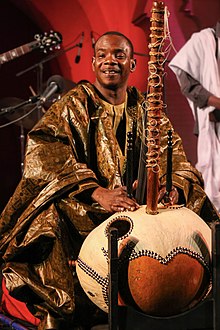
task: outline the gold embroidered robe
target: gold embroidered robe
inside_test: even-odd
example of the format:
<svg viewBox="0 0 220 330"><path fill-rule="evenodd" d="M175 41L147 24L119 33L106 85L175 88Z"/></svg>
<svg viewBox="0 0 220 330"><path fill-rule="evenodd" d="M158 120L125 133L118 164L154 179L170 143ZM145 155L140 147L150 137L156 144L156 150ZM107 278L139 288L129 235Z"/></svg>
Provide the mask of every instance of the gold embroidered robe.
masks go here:
<svg viewBox="0 0 220 330"><path fill-rule="evenodd" d="M53 104L28 135L25 158L25 166L23 176L13 195L1 215L0 228L0 249L2 260L4 264L3 272L9 292L18 299L22 300L35 307L37 316L42 317L48 313L65 317L72 316L75 309L74 278L68 262L71 259L76 259L83 240L98 224L110 215L90 199L92 189L100 185L112 189L116 186L122 184L122 171L120 164L119 155L123 152L126 159L126 151L120 149L119 140L126 137L125 126L117 128L123 133L118 137L114 134L109 118L103 103L94 87L90 83L78 85L60 100ZM173 133L173 184L179 188L187 206L209 222L216 220L218 216L206 196L202 188L203 182L200 174L187 160L182 146L182 142L178 134ZM127 115L137 128L137 140L141 129L141 105L144 100L143 95L134 88L129 86L127 93ZM167 130L173 127L164 113L161 122L161 163L160 176L161 184L165 183L166 175Z"/></svg>

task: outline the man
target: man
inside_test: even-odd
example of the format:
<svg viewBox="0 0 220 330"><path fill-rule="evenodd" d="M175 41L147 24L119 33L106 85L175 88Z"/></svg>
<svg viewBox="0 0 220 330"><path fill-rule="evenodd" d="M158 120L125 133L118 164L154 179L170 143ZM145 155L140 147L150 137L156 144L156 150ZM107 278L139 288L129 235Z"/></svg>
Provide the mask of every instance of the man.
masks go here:
<svg viewBox="0 0 220 330"><path fill-rule="evenodd" d="M128 198L124 182L126 165L126 133L132 129L135 136L135 165L138 161L136 151L140 144L140 133L143 129L141 120L143 96L136 88L127 86L129 75L135 71L136 63L133 57L133 46L128 38L117 32L108 32L99 38L96 43L92 67L96 77L94 84L87 83L79 84L51 107L29 134L27 143L24 175L15 192L2 214L0 223L1 243L0 247L4 264L3 275L11 295L27 302L32 312L42 320L38 329L59 329L59 318L71 322L75 311L74 324L78 314L78 303L77 283L69 265L71 260L76 260L83 240L94 228L114 212L125 210L136 210L138 205L134 198ZM186 160L179 135L173 133L173 184L175 188L170 194L171 204L176 203L177 199L202 216L207 221L213 221L217 216L203 190L201 176ZM165 193L166 169L167 131L173 127L163 113L161 128L161 160L160 179L161 187L159 199L163 199ZM90 321L87 313L88 317L81 321ZM63 328L68 329L67 324Z"/></svg>
<svg viewBox="0 0 220 330"><path fill-rule="evenodd" d="M220 39L220 23L218 22L215 28L206 28L194 34L173 58L169 65L176 75L182 92L188 100L195 120L195 132L198 136L197 151L197 162L196 167L202 174L205 185L205 191L219 212L220 210L220 172L219 168L220 150L220 145L219 141L220 137L220 65L220 49L219 45Z"/></svg>

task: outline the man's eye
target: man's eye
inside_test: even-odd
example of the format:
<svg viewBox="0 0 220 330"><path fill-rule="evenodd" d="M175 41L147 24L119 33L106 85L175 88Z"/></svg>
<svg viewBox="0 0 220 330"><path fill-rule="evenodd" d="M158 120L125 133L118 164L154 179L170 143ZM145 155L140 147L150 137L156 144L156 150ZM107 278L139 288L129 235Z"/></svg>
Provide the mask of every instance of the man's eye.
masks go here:
<svg viewBox="0 0 220 330"><path fill-rule="evenodd" d="M120 59L125 58L125 54L121 53L118 53L117 55L116 53L116 57Z"/></svg>
<svg viewBox="0 0 220 330"><path fill-rule="evenodd" d="M98 54L97 57L100 58L104 58L106 56L103 54Z"/></svg>

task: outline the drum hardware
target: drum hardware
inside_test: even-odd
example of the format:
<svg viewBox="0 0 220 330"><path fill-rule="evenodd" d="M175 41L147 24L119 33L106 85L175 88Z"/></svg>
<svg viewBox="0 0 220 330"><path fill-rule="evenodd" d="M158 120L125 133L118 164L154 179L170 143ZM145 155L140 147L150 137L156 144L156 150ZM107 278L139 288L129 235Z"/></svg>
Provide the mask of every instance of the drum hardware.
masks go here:
<svg viewBox="0 0 220 330"><path fill-rule="evenodd" d="M109 298L109 311L108 318L109 330L117 330L118 322L118 249L117 244L118 236L118 232L117 228L113 227L109 227L108 240L108 248L109 270L109 294L108 292Z"/></svg>

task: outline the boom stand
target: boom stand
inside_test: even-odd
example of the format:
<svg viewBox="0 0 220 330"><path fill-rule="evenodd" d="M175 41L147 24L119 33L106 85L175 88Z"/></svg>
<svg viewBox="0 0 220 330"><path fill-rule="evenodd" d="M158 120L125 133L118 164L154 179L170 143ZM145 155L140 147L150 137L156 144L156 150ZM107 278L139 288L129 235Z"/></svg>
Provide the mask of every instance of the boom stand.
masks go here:
<svg viewBox="0 0 220 330"><path fill-rule="evenodd" d="M110 227L108 235L108 247L109 269L109 311L108 316L109 326L109 330L115 330L117 329L118 319L118 250L117 246L118 242L117 243L118 235L118 231L115 227Z"/></svg>
<svg viewBox="0 0 220 330"><path fill-rule="evenodd" d="M212 252L213 272L213 299L212 297L213 303L213 329L216 330L220 330L220 224L219 222L214 224L213 223L212 234Z"/></svg>

